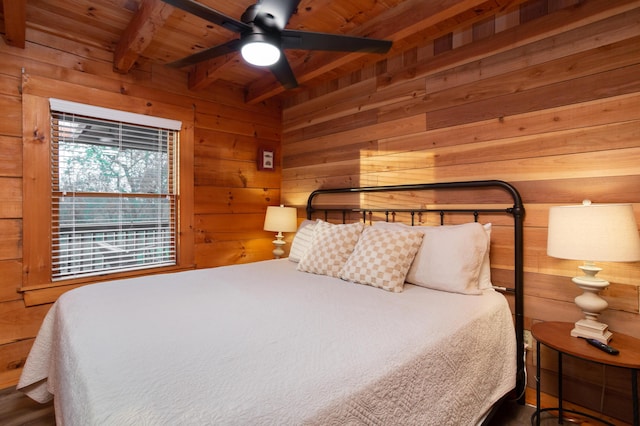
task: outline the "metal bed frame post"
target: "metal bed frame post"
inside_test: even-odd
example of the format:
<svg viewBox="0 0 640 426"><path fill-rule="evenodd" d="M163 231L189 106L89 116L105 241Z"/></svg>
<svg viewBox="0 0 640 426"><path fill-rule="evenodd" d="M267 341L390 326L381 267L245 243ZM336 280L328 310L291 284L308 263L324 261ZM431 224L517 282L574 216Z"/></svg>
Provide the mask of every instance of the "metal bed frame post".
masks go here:
<svg viewBox="0 0 640 426"><path fill-rule="evenodd" d="M517 367L516 390L517 402L522 406L525 401L525 393L524 326L524 301L523 284L524 280L523 239L523 224L525 211L520 194L515 187L505 181L497 180L412 184L371 187L325 189L319 189L314 191L309 195L306 208L307 219L312 219L312 214L316 210L313 206L313 199L322 194L355 193L362 193L451 189L489 188L494 187L501 188L509 193L513 201L513 207L505 209L438 209L434 210L424 209L396 209L393 214L397 211L405 211L411 213L412 226L415 212L439 211L441 215L441 222L445 212L468 212L473 214L476 221L479 213L493 212L510 214L514 220L514 288L505 290L514 293L514 297L516 344L516 363ZM366 212L384 212L387 219L390 209L354 209L361 212L366 223ZM343 208L343 223L345 219L346 212ZM327 209L318 209L325 211L325 221L327 217Z"/></svg>

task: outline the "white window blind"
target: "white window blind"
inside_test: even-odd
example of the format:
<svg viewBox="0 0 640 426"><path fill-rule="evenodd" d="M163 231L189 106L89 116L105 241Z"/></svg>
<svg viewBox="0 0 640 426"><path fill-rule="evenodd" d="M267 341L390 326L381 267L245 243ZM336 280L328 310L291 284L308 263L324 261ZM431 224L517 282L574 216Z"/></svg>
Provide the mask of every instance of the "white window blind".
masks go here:
<svg viewBox="0 0 640 426"><path fill-rule="evenodd" d="M69 103L73 107L51 100L52 232L52 279L57 280L171 265L176 264L176 182L175 151L181 123L167 120L89 106L84 111L95 115L83 114L82 104ZM160 124L174 128L150 126L149 123ZM131 122L138 120L146 124Z"/></svg>

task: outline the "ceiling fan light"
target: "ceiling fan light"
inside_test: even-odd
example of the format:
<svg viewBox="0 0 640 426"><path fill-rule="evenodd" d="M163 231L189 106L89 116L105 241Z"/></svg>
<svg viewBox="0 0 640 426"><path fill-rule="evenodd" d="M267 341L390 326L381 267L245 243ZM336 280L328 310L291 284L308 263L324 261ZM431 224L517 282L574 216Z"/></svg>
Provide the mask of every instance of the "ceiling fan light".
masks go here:
<svg viewBox="0 0 640 426"><path fill-rule="evenodd" d="M279 59L281 54L280 49L272 44L264 41L256 41L254 42L248 42L243 45L241 49L241 53L244 60L253 65L258 66L269 66L275 64Z"/></svg>

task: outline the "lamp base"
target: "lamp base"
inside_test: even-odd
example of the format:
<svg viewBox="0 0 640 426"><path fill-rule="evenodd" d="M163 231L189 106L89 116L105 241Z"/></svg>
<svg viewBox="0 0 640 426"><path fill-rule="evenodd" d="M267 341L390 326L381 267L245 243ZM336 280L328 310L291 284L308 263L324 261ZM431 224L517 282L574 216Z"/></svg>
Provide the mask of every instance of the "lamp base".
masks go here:
<svg viewBox="0 0 640 426"><path fill-rule="evenodd" d="M593 320L585 319L575 322L575 328L571 332L571 336L594 339L606 344L610 341L612 334L608 329L608 325Z"/></svg>
<svg viewBox="0 0 640 426"><path fill-rule="evenodd" d="M280 259L285 253L284 249L283 251L283 246L287 243L282 239L282 235L283 234L279 233L276 240L272 241L273 246L274 244L274 249L272 252L274 256L275 259Z"/></svg>
<svg viewBox="0 0 640 426"><path fill-rule="evenodd" d="M585 274L585 276L575 277L571 280L582 289L583 293L575 298L575 302L581 309L586 317L575 323L575 327L571 332L571 336L595 339L603 343L607 344L613 335L608 329L608 325L601 323L597 320L601 312L605 310L608 306L607 301L600 297L598 292L605 289L609 286L609 282L596 276L601 269L593 264L593 262L585 262L585 264L579 267Z"/></svg>

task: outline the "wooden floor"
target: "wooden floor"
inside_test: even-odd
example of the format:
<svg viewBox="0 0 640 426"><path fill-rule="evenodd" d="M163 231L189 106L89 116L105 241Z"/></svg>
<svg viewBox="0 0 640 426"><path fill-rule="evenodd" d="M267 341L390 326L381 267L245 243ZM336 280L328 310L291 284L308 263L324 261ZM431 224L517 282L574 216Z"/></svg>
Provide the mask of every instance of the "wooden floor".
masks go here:
<svg viewBox="0 0 640 426"><path fill-rule="evenodd" d="M0 391L0 425L5 426L47 426L56 425L53 405L52 403L42 404L35 402L14 388L8 388Z"/></svg>
<svg viewBox="0 0 640 426"><path fill-rule="evenodd" d="M14 388L0 390L0 425L5 426L55 426L53 403L42 404L36 403ZM505 402L492 420L489 426L520 426L531 425L531 416L535 409L530 405L521 406L511 402ZM542 418L541 425L548 426L557 423L557 418L545 413ZM570 421L566 418L564 423L588 425L594 425L598 423L594 423ZM529 403L529 394L527 399Z"/></svg>

